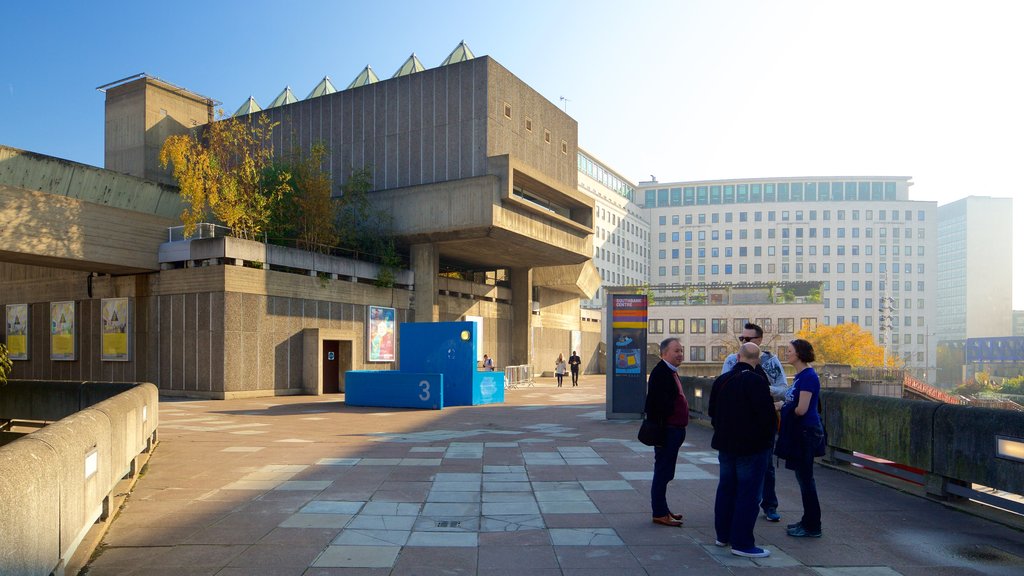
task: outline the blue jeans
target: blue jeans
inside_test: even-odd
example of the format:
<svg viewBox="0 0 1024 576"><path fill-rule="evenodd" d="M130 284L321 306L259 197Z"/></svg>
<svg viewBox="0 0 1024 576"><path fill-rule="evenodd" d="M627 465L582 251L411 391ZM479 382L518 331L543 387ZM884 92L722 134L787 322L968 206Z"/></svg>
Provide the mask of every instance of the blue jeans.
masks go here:
<svg viewBox="0 0 1024 576"><path fill-rule="evenodd" d="M668 515L670 510L667 504L666 493L668 483L674 478L676 462L679 450L685 439L686 429L669 425L666 429L666 436L663 446L654 448L655 458L654 471L651 490L652 517L662 517Z"/></svg>
<svg viewBox="0 0 1024 576"><path fill-rule="evenodd" d="M753 530L758 514L758 504L761 498L763 484L771 450L766 448L753 454L745 455L719 451L719 482L715 502L715 528L717 540L730 543L734 549L747 549L755 546Z"/></svg>
<svg viewBox="0 0 1024 576"><path fill-rule="evenodd" d="M802 456L798 461L794 470L801 494L802 503L804 511L801 523L804 528L809 531L821 531L821 511L813 475L814 459L814 449L820 441L823 434L820 426L804 427L800 430L803 448Z"/></svg>

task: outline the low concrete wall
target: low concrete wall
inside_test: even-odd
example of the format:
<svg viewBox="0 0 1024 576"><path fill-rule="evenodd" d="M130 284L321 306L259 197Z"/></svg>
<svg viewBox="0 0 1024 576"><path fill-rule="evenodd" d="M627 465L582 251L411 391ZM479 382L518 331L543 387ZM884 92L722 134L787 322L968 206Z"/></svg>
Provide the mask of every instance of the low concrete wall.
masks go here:
<svg viewBox="0 0 1024 576"><path fill-rule="evenodd" d="M830 451L865 454L922 470L928 493L945 498L948 484L964 486L979 484L1015 494L1024 494L1024 462L997 456L997 436L1024 441L1024 413L1013 411L839 392L826 390L821 392L822 412ZM713 378L681 377L692 415L705 419Z"/></svg>
<svg viewBox="0 0 1024 576"><path fill-rule="evenodd" d="M107 392L108 397L91 406L85 406L48 426L0 448L0 518L4 518L4 541L0 549L0 575L62 574L72 556L94 523L108 516L113 489L124 476L137 473L136 457L152 449L158 424L158 392L154 385L147 383L137 385L90 383L56 383L13 381L0 388L0 401L6 397L4 418L37 420L69 405L72 398L99 400ZM54 403L38 402L46 388L53 390ZM31 407L27 413L15 413L12 405ZM37 404L23 402L26 397L35 399Z"/></svg>

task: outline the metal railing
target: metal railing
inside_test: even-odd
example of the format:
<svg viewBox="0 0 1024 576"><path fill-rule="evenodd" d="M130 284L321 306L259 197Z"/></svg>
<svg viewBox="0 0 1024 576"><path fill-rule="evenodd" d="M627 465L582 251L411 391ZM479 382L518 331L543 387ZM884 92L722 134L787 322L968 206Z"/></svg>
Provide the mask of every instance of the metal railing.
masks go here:
<svg viewBox="0 0 1024 576"><path fill-rule="evenodd" d="M505 389L515 389L521 386L534 386L531 367L528 365L517 365L515 366L508 366L504 368L505 376Z"/></svg>

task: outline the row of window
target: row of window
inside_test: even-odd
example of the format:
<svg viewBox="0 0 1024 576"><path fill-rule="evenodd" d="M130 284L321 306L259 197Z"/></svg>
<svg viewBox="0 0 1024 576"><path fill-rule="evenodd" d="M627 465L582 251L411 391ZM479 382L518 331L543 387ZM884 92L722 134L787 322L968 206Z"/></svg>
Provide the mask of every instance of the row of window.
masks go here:
<svg viewBox="0 0 1024 576"><path fill-rule="evenodd" d="M764 251L768 257L774 257L778 254L785 258L794 255L798 257L806 255L811 256L818 256L818 245L805 246L801 244L796 246L782 245L778 251L776 246L772 245L766 247L754 246L752 251L746 246L733 247L727 246L723 248L717 246L709 248L699 247L695 250L691 246L681 249L675 248L658 250L658 260L665 260L671 255L671 260L678 260L681 253L684 259L688 260L693 259L695 254L699 258L718 258L722 256L729 258L737 257L744 258L751 254L756 258L761 257ZM821 256L831 256L834 246L836 256L847 256L846 244L833 245L825 245L821 247ZM851 256L861 256L861 245L849 245ZM904 245L903 256L912 257L915 251L912 245ZM863 255L870 256L874 255L874 245L863 245ZM881 244L878 248L879 256L886 256L890 255L889 247ZM924 245L918 245L916 251L918 257L924 257L926 253ZM899 246L893 246L891 253L894 261L899 259ZM919 273L924 273L924 263L918 263Z"/></svg>
<svg viewBox="0 0 1024 576"><path fill-rule="evenodd" d="M726 240L734 240L734 229L727 229L721 230L715 229L710 231L710 236L707 230L684 230L681 236L679 231L665 232L658 232L658 241L664 243L670 238L672 242L679 242L682 237L686 242L699 241L705 241L710 237L711 241ZM784 239L795 238L818 238L818 227L812 227L806 228L802 227L794 228L767 228L767 239L774 239L780 236ZM892 243L898 243L901 235L899 227L893 227L891 236L887 234L888 228L878 228L878 239L890 238ZM866 239L874 238L874 228L850 228L850 237L856 239L862 237L861 231ZM847 228L838 226L835 230L835 238L846 239ZM748 228L740 228L737 237L741 240L748 240L749 232ZM755 240L761 239L765 235L763 228L753 228L753 236ZM833 228L825 227L820 229L822 238L831 238ZM913 239L913 229L904 227L902 235L904 239ZM927 238L925 228L917 228L917 239L923 240Z"/></svg>
<svg viewBox="0 0 1024 576"><path fill-rule="evenodd" d="M689 319L668 319L669 334L687 334L687 322L689 325L689 334L702 334L707 333L709 318L693 318ZM751 322L751 318L710 318L711 334L727 334L731 332L738 334L743 331L745 323ZM754 318L754 323L760 326L764 332L769 334L775 332L774 326L779 334L794 334L796 318L779 318L773 325L773 318ZM664 334L665 319L648 319L648 333L653 334ZM817 319L813 317L799 318L800 324L800 329L814 330L817 326Z"/></svg>
<svg viewBox="0 0 1024 576"><path fill-rule="evenodd" d="M635 196L635 189L628 183L619 178L606 169L600 164L592 160L581 152L578 152L578 170L599 182L606 187L627 198L632 200Z"/></svg>
<svg viewBox="0 0 1024 576"><path fill-rule="evenodd" d="M734 216L740 222L748 222L750 213L743 211L738 212L710 213L710 220L712 224L720 223L720 219L724 219L724 223L730 223L734 221ZM900 210L896 209L889 210L890 218L886 217L887 211L880 208L877 212L879 222L899 222ZM777 211L771 210L766 212L758 211L752 212L754 222L765 221L765 215L769 222L777 221ZM804 221L804 210L792 211L793 221ZM707 213L697 213L696 218L697 224L706 224L708 219ZM864 221L874 221L875 210L864 210ZM845 221L847 213L846 209L838 209L836 213L836 220ZM861 221L861 210L850 210L850 216L853 221ZM823 210L821 214L823 221L832 221L832 210ZM904 221L909 222L913 221L914 210L904 210ZM787 210L780 211L781 221L791 221L791 212ZM685 214L683 220L686 225L694 225L694 214ZM817 221L818 210L808 210L808 221ZM917 221L926 221L926 212L923 210L917 210ZM659 225L666 226L670 218L666 215L659 215ZM680 215L671 215L671 222L673 226L678 226L680 222Z"/></svg>
<svg viewBox="0 0 1024 576"><path fill-rule="evenodd" d="M790 182L786 183L763 183L712 185L644 189L644 205L648 208L670 206L714 205L740 203L822 201L867 201L896 200L896 182Z"/></svg>
<svg viewBox="0 0 1024 576"><path fill-rule="evenodd" d="M504 102L503 111L505 118L511 120L513 117L513 108L511 104L507 102ZM526 131L532 133L533 131L533 119L527 116L524 116L524 127ZM550 144L552 139L550 130L544 128L543 133L543 137L546 144ZM568 144L565 140L561 140L561 153L567 155L568 153Z"/></svg>
<svg viewBox="0 0 1024 576"><path fill-rule="evenodd" d="M794 263L784 262L780 264L770 263L766 264L756 263L749 265L745 263L735 264L710 264L710 271L712 275L730 275L734 274L745 275L752 268L753 274L761 274L765 268L768 274L774 274L778 271L784 274L794 273L799 274L807 273L812 274L818 273L819 269L818 263ZM685 276L692 276L695 268L691 263L682 266L676 265L670 267L671 275L667 266L658 266L658 277L678 277L681 269ZM831 263L825 262L820 264L820 271L824 274L831 274L833 269ZM707 274L709 266L705 264L698 264L695 269L698 275L703 276ZM846 274L846 262L835 263L835 273L840 274ZM878 274L890 274L890 268L884 263L878 263ZM864 263L863 269L865 274L872 274L874 268L873 263ZM860 263L851 263L851 273L860 273ZM913 269L911 263L905 263L903 269L905 274L911 274ZM892 274L898 274L900 269L898 262L893 264L891 270ZM905 291L912 291L911 281L904 281ZM917 268L919 274L924 274L924 265L919 263ZM924 291L924 281L918 281L918 291ZM899 283L894 281L892 290L899 291ZM880 290L885 290L884 281L880 281Z"/></svg>

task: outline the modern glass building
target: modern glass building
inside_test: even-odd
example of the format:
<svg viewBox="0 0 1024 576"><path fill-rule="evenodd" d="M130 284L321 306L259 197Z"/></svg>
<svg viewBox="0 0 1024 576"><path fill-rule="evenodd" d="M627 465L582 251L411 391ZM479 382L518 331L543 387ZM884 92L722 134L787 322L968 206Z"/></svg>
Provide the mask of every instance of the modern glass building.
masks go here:
<svg viewBox="0 0 1024 576"><path fill-rule="evenodd" d="M896 354L926 378L926 367L934 361L936 266L936 202L909 200L910 177L820 177L749 179L670 183L642 182L636 187L643 219L650 222L651 244L649 263L651 284L821 281L822 285L823 323L829 325L853 322L873 332L890 354Z"/></svg>
<svg viewBox="0 0 1024 576"><path fill-rule="evenodd" d="M1012 198L970 196L938 208L936 329L941 340L958 340L1009 336L1013 335L1012 308Z"/></svg>

